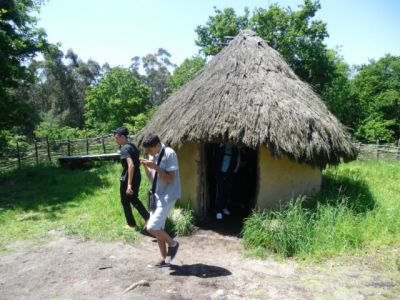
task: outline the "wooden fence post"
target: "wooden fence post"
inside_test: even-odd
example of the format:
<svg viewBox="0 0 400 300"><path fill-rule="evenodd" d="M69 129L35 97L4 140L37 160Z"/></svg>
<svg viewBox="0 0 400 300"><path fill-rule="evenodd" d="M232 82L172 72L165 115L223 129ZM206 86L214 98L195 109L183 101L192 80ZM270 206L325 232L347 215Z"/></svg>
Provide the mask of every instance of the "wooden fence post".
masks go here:
<svg viewBox="0 0 400 300"><path fill-rule="evenodd" d="M16 142L17 152L18 166L18 168L21 168L21 162L20 151L18 142Z"/></svg>
<svg viewBox="0 0 400 300"><path fill-rule="evenodd" d="M397 153L396 158L399 159L400 159L400 138L398 141Z"/></svg>
<svg viewBox="0 0 400 300"><path fill-rule="evenodd" d="M51 160L51 156L50 149L49 140L48 136L46 136L47 150L48 158L50 162Z"/></svg>
<svg viewBox="0 0 400 300"><path fill-rule="evenodd" d="M37 141L38 140L34 139L35 151L36 165L38 165L39 161L38 152Z"/></svg>
<svg viewBox="0 0 400 300"><path fill-rule="evenodd" d="M379 140L377 140L376 144L377 148L376 153L376 157L379 161L380 154L379 145Z"/></svg>
<svg viewBox="0 0 400 300"><path fill-rule="evenodd" d="M70 139L68 136L67 141L67 155L70 156L71 156L70 140Z"/></svg>
<svg viewBox="0 0 400 300"><path fill-rule="evenodd" d="M104 155L106 152L106 150L104 140L104 136L101 136L101 138L103 149Z"/></svg>
<svg viewBox="0 0 400 300"><path fill-rule="evenodd" d="M87 136L86 138L86 152L88 156L89 154L89 140Z"/></svg>
<svg viewBox="0 0 400 300"><path fill-rule="evenodd" d="M361 159L359 158L363 155L361 155L361 150L362 144L363 143L359 142L355 145L357 145L357 149L358 151L357 155L357 159Z"/></svg>

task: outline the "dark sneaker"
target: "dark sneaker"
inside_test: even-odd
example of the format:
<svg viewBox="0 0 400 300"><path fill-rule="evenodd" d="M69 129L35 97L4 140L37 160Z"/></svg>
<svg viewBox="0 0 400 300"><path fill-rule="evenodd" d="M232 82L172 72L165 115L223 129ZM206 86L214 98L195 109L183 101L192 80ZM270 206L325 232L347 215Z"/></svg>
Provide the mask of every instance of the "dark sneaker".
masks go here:
<svg viewBox="0 0 400 300"><path fill-rule="evenodd" d="M178 251L179 245L179 244L176 240L176 245L172 247L168 247L167 257L168 256L172 257L171 258L171 262L174 259Z"/></svg>
<svg viewBox="0 0 400 300"><path fill-rule="evenodd" d="M160 260L156 262L148 265L149 268L159 268L168 267L171 265L168 263L164 261L166 260Z"/></svg>

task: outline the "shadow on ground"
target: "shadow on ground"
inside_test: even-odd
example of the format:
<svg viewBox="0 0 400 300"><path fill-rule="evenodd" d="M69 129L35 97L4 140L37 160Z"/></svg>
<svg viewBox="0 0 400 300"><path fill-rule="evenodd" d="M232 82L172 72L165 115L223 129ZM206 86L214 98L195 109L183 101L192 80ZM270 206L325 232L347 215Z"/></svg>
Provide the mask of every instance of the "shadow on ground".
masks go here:
<svg viewBox="0 0 400 300"><path fill-rule="evenodd" d="M233 275L230 271L226 269L221 267L203 264L194 264L190 265L171 265L170 268L173 272L170 273L170 275L175 276L193 276L201 278L208 278L226 276Z"/></svg>
<svg viewBox="0 0 400 300"><path fill-rule="evenodd" d="M365 213L372 210L377 206L376 201L371 193L367 183L355 172L344 175L339 175L332 172L323 175L322 180L321 192L307 204L314 209L317 203L334 205L343 204L356 213Z"/></svg>
<svg viewBox="0 0 400 300"><path fill-rule="evenodd" d="M244 216L235 213L229 216L225 216L223 220L217 220L211 216L209 216L204 220L199 223L199 227L204 230L210 230L215 232L219 234L227 236L240 237L243 226Z"/></svg>

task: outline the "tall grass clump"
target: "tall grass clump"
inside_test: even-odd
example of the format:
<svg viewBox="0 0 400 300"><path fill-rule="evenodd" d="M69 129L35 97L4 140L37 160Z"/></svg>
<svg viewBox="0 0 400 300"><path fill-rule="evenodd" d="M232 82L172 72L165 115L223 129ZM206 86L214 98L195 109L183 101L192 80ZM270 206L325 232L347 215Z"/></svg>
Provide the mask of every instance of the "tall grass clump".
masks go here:
<svg viewBox="0 0 400 300"><path fill-rule="evenodd" d="M292 256L301 249L306 249L308 242L310 227L310 213L302 208L301 204L303 199L300 198L290 203L287 207L284 207L279 210L267 213L267 212L256 211L245 223L243 233L243 237L246 245L256 247L261 247L269 249L284 256Z"/></svg>
<svg viewBox="0 0 400 300"><path fill-rule="evenodd" d="M388 245L396 243L400 240L400 173L400 162L354 162L336 167L331 167L324 171L321 192L316 197L308 199L300 197L275 210L262 212L258 211L253 212L245 222L242 232L245 246L250 249L257 249L256 254L261 255L267 253L275 253L283 257L312 258L318 259L344 253L354 252L372 245Z"/></svg>
<svg viewBox="0 0 400 300"><path fill-rule="evenodd" d="M193 232L196 222L194 210L187 206L179 207L179 203L177 208L173 209L168 219L167 220L166 229L173 234L179 236L185 236L189 235Z"/></svg>

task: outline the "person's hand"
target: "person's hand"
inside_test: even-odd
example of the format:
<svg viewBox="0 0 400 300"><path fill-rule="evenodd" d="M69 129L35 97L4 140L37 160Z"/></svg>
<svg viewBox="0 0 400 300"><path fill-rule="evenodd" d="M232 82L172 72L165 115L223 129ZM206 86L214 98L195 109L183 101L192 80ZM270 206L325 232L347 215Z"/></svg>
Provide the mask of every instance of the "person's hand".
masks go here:
<svg viewBox="0 0 400 300"><path fill-rule="evenodd" d="M126 194L128 195L132 195L133 193L132 186L130 185L128 185L126 190Z"/></svg>
<svg viewBox="0 0 400 300"><path fill-rule="evenodd" d="M141 164L142 164L147 167L151 169L155 169L156 168L156 164L153 161L149 160L142 159L140 160Z"/></svg>
<svg viewBox="0 0 400 300"><path fill-rule="evenodd" d="M145 165L146 165L146 162L150 161L148 160L143 158L139 158L140 164Z"/></svg>

